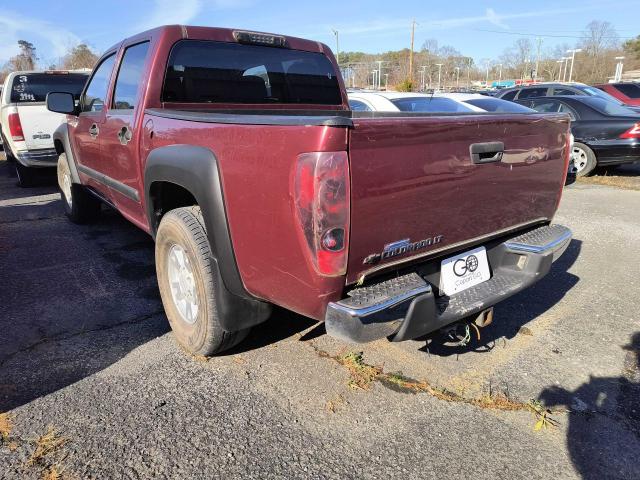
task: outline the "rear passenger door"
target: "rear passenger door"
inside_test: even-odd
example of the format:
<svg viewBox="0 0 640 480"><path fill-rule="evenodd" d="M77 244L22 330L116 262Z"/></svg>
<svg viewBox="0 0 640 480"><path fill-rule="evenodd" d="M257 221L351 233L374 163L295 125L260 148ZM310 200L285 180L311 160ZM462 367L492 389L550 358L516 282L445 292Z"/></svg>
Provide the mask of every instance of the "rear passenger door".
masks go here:
<svg viewBox="0 0 640 480"><path fill-rule="evenodd" d="M145 41L124 47L120 63L118 67L110 103L107 108L102 137L102 160L111 191L111 197L122 213L132 220L146 224L146 219L140 207L140 199L143 195L138 154L139 122L144 113L142 97L144 90L144 79L150 43Z"/></svg>

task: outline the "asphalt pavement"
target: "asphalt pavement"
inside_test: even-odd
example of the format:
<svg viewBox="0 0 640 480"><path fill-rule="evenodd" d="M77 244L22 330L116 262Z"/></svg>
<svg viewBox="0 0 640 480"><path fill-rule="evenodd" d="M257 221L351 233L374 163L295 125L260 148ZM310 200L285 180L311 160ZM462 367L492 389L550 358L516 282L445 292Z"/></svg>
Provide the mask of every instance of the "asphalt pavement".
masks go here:
<svg viewBox="0 0 640 480"><path fill-rule="evenodd" d="M348 345L327 337L320 324L277 308L269 321L253 330L246 342L225 355L209 359L191 357L175 345L164 315L156 285L152 239L112 211L105 210L97 223L75 226L65 219L52 175L43 174L39 187L19 189L10 165L0 160L0 412L12 426L0 440L0 479L40 479L54 471L69 479L349 478L640 479L640 319L637 312L640 295L640 192L581 183L566 189L556 221L572 228L575 239L549 275L532 288L495 307L495 321L466 347L446 346L442 337L396 344L380 341L364 345Z"/></svg>

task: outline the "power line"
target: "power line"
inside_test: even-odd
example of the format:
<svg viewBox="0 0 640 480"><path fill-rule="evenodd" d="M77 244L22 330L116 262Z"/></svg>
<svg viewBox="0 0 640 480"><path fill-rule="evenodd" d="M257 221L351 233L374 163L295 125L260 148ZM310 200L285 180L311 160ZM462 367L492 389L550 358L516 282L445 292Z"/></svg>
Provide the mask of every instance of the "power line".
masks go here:
<svg viewBox="0 0 640 480"><path fill-rule="evenodd" d="M470 28L470 30L482 32L504 34L508 35L525 36L537 37L558 38L562 38L583 39L587 37L585 35L575 36L566 35L546 34L516 32L475 28ZM633 39L637 37L633 36L629 37L611 36L601 37L599 38L606 39Z"/></svg>

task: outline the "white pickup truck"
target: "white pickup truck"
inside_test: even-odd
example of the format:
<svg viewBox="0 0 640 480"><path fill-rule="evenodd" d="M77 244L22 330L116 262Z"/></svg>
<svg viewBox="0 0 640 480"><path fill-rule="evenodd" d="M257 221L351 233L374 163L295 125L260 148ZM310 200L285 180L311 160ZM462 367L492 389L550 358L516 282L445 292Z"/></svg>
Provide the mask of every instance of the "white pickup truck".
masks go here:
<svg viewBox="0 0 640 480"><path fill-rule="evenodd" d="M14 162L20 186L29 186L34 178L33 169L44 167L56 167L58 155L53 144L53 133L60 124L66 121L65 115L48 111L45 104L47 93L54 91L71 93L78 99L88 77L89 71L23 71L10 73L6 78L0 99L0 116L1 134L7 159Z"/></svg>

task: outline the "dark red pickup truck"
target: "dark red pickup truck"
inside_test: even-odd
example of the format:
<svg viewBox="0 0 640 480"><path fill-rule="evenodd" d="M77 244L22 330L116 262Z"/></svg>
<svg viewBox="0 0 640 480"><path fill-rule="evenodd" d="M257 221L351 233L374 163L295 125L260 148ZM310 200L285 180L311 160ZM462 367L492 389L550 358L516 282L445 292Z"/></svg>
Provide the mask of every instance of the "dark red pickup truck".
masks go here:
<svg viewBox="0 0 640 480"><path fill-rule="evenodd" d="M250 327L267 319L274 304L325 322L328 333L353 342L386 337L394 341L415 338L482 314L495 304L540 279L569 243L572 232L551 222L560 200L569 158L569 120L565 115L531 114L421 114L350 112L340 73L329 47L314 41L238 30L170 25L136 35L108 49L97 64L76 106L71 95L51 92L46 100L49 110L68 114L68 122L53 135L59 157L58 176L65 212L75 223L93 219L105 202L155 238L158 282L165 310L178 341L193 352L207 355L227 349L242 339Z"/></svg>

